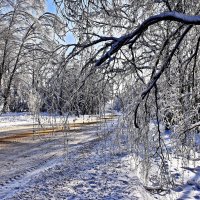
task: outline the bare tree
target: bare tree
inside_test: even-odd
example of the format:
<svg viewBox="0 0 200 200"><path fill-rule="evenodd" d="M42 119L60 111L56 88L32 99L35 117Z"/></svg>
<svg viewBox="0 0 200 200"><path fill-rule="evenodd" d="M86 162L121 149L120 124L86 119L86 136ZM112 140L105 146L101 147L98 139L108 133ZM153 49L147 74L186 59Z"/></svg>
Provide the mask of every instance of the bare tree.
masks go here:
<svg viewBox="0 0 200 200"><path fill-rule="evenodd" d="M161 159L161 166L163 166L165 157L168 151L162 136L163 132L162 127L164 125L166 129L176 129L175 141L177 142L177 149L186 156L194 144L194 135L197 134L197 127L199 127L199 75L198 64L200 15L199 15L200 3L196 0L188 2L184 1L170 1L166 0L156 1L146 0L148 1L108 1L104 0L100 1L88 0L89 1L54 0L59 12L65 19L68 25L68 30L74 33L74 37L77 38L77 43L69 45L71 49L67 54L65 58L65 63L69 62L82 54L89 55L83 61L82 71L87 70L88 77L95 73L101 73L106 79L110 80L122 78L125 82L121 84L123 95L125 122L131 135L131 141L137 152L138 150L144 159L145 163L149 163L151 158L157 156ZM156 129L151 130L150 126L154 122Z"/></svg>
<svg viewBox="0 0 200 200"><path fill-rule="evenodd" d="M55 36L59 37L54 30L58 29L61 34L63 29L62 23L60 19L55 15L50 13L44 13L43 6L44 8L44 1L23 1L19 0L14 2L10 1L5 1L1 8L1 36L0 40L1 46L0 54L1 52L0 79L1 103L3 107L2 110L4 113L8 108L9 103L11 95L11 90L13 90L12 95L17 95L17 81L20 81L19 77L23 78L21 77L22 73L26 74L30 68L33 72L31 77L28 75L32 81L32 85L34 88L35 82L36 71L38 74L40 68L48 65L50 58L59 45L55 41Z"/></svg>

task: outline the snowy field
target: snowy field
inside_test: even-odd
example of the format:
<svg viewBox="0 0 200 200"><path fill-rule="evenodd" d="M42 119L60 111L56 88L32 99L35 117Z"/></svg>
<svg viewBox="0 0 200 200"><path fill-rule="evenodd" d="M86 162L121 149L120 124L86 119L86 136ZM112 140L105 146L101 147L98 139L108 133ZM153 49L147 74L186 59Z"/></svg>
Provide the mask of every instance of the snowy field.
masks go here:
<svg viewBox="0 0 200 200"><path fill-rule="evenodd" d="M11 140L0 142L0 178L0 199L8 200L35 199L41 200L46 199L72 199L76 200L100 199L107 200L128 199L132 200L137 199L158 199L162 200L185 199L200 199L200 161L198 152L194 152L194 157L186 160L179 156L174 156L173 152L165 162L169 169L169 174L173 177L174 185L170 190L158 192L156 183L152 181L152 184L147 188L145 183L142 178L144 171L140 168L136 168L135 158L135 154L130 154L127 145L127 137L121 133L117 126L118 122L116 118L103 123L83 124L78 127L67 132L62 132L33 137L22 138L14 141ZM0 135L5 137L5 134L12 133L19 133L26 127L31 124L34 119L30 114L23 113L19 114L12 114L11 113L0 116L1 122ZM76 123L99 120L97 116L82 116L79 118L69 117L70 123ZM170 133L165 133L164 137L167 145L173 149L174 142ZM152 178L158 171L156 160L150 172ZM43 117L44 123L52 118L44 114ZM56 116L56 121L61 122L64 118Z"/></svg>
<svg viewBox="0 0 200 200"><path fill-rule="evenodd" d="M100 117L98 116L92 115L83 115L85 116L80 115L79 117L72 115L74 116L63 115L65 116L53 115L49 115L46 113L41 113L38 115L33 116L31 113L26 112L23 112L19 113L9 113L1 114L0 117L0 126L1 130L8 127L10 128L15 126L19 126L28 125L38 124L38 120L40 120L40 123L45 124L50 124L48 125L63 123L70 123L74 122L79 123L86 122L94 120L96 120ZM105 114L108 115L110 114Z"/></svg>

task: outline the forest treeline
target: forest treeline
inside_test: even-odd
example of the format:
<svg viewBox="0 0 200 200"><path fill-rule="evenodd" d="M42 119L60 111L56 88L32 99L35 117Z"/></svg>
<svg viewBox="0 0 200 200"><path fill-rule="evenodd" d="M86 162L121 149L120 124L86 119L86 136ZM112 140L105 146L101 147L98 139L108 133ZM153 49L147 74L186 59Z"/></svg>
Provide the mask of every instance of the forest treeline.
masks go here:
<svg viewBox="0 0 200 200"><path fill-rule="evenodd" d="M72 112L76 114L94 114L99 112L99 105L108 100L106 93L108 93L108 89L102 76L98 74L93 75L86 79L86 72L82 71L82 65L81 60L85 58L83 55L68 62L66 60L67 53L71 51L67 43L65 36L69 30L67 30L66 22L57 13L51 13L46 11L47 2L42 0L38 1L11 0L7 1L4 0L0 2L0 28L1 32L0 37L0 102L1 112L20 112L24 111L35 112L42 112L57 113L61 115L68 112Z"/></svg>

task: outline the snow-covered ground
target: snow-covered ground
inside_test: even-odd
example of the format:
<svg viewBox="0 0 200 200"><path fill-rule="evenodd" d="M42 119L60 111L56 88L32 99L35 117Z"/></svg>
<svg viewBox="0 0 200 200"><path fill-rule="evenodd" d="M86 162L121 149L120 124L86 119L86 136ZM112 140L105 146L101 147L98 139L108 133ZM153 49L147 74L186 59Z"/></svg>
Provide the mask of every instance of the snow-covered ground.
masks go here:
<svg viewBox="0 0 200 200"><path fill-rule="evenodd" d="M78 199L82 200L95 199L103 199L107 200L116 199L152 199L139 180L130 166L128 155L122 152L118 147L115 132L115 122L111 121L105 124L84 125L79 129L70 131L66 134L54 134L51 139L45 140L46 136L35 138L26 138L17 142L9 142L0 149L0 178L0 199L4 200L25 199Z"/></svg>
<svg viewBox="0 0 200 200"><path fill-rule="evenodd" d="M6 127L19 126L20 124L20 126L29 124L33 124L33 115L29 114L31 113L27 113L23 112L25 113L9 113L1 114L0 117L0 128L1 130Z"/></svg>
<svg viewBox="0 0 200 200"><path fill-rule="evenodd" d="M2 129L8 127L18 126L29 125L38 124L38 120L40 120L40 123L45 124L55 124L64 123L64 122L71 123L73 122L80 123L95 120L96 120L100 117L97 115L80 115L79 117L72 115L74 116L62 115L64 116L54 115L50 115L46 113L40 113L39 115L35 115L35 116L30 113L26 112L22 112L20 113L9 113L1 114L0 117L0 128ZM105 114L108 115L110 114Z"/></svg>
<svg viewBox="0 0 200 200"><path fill-rule="evenodd" d="M199 150L200 144L200 137L198 133L195 137L196 146L189 152L186 147L179 147L181 148L185 148L185 154L177 152L176 153L177 147L176 139L174 139L176 133L169 130L167 131L164 130L164 127L161 126L162 134L163 139L168 150L169 150L168 154L165 153L165 158L164 163L166 171L162 173L165 177L174 184L168 186L168 189L165 185L164 188L160 187L160 182L165 179L159 180L157 175L160 170L160 160L155 158L153 163L151 163L151 167L149 172L150 180L152 180L148 183L146 188L149 190L155 199L164 200L175 200L196 199L200 199L200 148ZM145 181L143 181L143 172L142 168L137 166L135 162L136 156L133 154L129 156L129 162L132 163L132 169L136 169L136 173L137 175L143 183L143 185L146 185ZM151 124L150 127L151 129L155 125ZM190 156L187 155L188 152Z"/></svg>
<svg viewBox="0 0 200 200"><path fill-rule="evenodd" d="M195 140L195 146L192 148L188 148L188 150L185 150L185 154L180 154L176 152L176 157L173 153L173 151L178 144L174 141L173 136L177 133L169 132L165 134L165 140L169 141L166 143L172 150L171 155L170 153L169 158L168 164L169 164L170 173L173 178L175 186L171 189L171 194L167 195L168 199L172 199L169 197L172 196L176 198L174 199L200 199L200 153L199 149L200 145L199 140L199 134L196 135Z"/></svg>
<svg viewBox="0 0 200 200"><path fill-rule="evenodd" d="M194 148L190 150L185 150L185 154L179 154L177 151L175 156L175 147L178 145L173 138L173 134L176 134L170 131L166 133L165 132L164 137L167 146L170 147L171 151L169 155L168 159L166 159L166 163L168 167L169 171L174 183L174 185L169 192L165 195L165 199L171 200L172 199L176 199L180 200L187 199L200 199L200 157L199 146L198 139L199 141L199 136L196 137L196 144L197 150L194 146ZM158 199L164 199L158 196L157 195ZM190 156L186 154L190 153Z"/></svg>
<svg viewBox="0 0 200 200"><path fill-rule="evenodd" d="M10 200L33 199L43 200L44 199L79 199L83 200L94 199L112 200L116 199L148 199L172 200L179 199L200 199L200 160L198 151L194 151L194 156L186 159L180 156L175 156L172 152L165 162L169 169L169 174L173 177L174 185L169 191L164 191L159 194L155 194L158 190L152 191L151 195L143 186L146 185L141 178L144 174L142 168L135 168L135 155L128 152L127 145L127 139L126 135L120 134L121 130L117 128L117 119L105 123L89 124L86 123L76 128L64 133L55 133L50 136L46 135L35 137L27 137L17 141L8 141L0 144L0 178L0 199ZM7 134L4 130L20 129L24 126L29 125L35 119L28 113L14 114L10 113L0 116L1 125L0 132ZM81 116L80 118L70 117L69 120L73 123L92 121L98 120L98 116ZM164 139L167 146L173 149L174 143L170 133L164 133ZM44 113L41 118L44 124L49 120L53 120L52 116L48 116ZM157 173L158 169L156 161L150 172L152 177ZM54 116L59 124L63 121L63 117L58 116ZM151 186L156 189L156 184Z"/></svg>

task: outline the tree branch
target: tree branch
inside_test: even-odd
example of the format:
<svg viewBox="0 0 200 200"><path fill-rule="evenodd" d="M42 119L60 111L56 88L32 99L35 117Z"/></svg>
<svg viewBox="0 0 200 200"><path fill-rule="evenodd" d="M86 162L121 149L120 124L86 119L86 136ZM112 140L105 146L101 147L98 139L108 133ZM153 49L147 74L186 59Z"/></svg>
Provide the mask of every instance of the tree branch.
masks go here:
<svg viewBox="0 0 200 200"><path fill-rule="evenodd" d="M174 11L170 12L165 12L158 15L152 16L150 17L146 20L134 31L133 32L126 35L124 35L117 39L117 41L113 43L113 44L110 50L105 54L96 62L96 66L99 66L109 58L115 53L123 46L129 43L131 39L135 38L134 37L138 38L137 36L144 32L148 29L148 27L159 22L164 21L171 21L180 22L184 24L199 25L200 25L200 15L197 15L193 16L184 14ZM133 40L134 44L136 41L137 40Z"/></svg>

